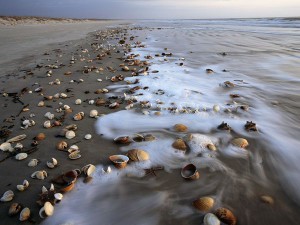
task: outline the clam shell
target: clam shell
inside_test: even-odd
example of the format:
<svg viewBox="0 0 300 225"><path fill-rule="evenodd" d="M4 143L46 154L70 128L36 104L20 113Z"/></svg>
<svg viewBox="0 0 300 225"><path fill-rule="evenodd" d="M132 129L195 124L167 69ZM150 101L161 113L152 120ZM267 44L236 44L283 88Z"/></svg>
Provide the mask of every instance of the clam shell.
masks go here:
<svg viewBox="0 0 300 225"><path fill-rule="evenodd" d="M55 193L54 196L56 200L61 201L63 198L63 194L59 193Z"/></svg>
<svg viewBox="0 0 300 225"><path fill-rule="evenodd" d="M45 139L46 137L47 136L43 133L39 133L35 138L35 140L40 141Z"/></svg>
<svg viewBox="0 0 300 225"><path fill-rule="evenodd" d="M179 150L186 151L187 147L185 143L182 139L179 139L175 140L175 141L172 145L172 147Z"/></svg>
<svg viewBox="0 0 300 225"><path fill-rule="evenodd" d="M241 148L245 148L249 145L247 140L243 138L235 138L237 139L233 139L232 142L233 145Z"/></svg>
<svg viewBox="0 0 300 225"><path fill-rule="evenodd" d="M68 146L67 142L63 141L61 141L57 143L56 146L57 149L63 151L61 150L66 150Z"/></svg>
<svg viewBox="0 0 300 225"><path fill-rule="evenodd" d="M48 120L46 121L45 121L43 125L45 129L46 128L51 128L52 127L51 123L52 122Z"/></svg>
<svg viewBox="0 0 300 225"><path fill-rule="evenodd" d="M82 102L82 100L80 99L76 99L75 102L76 105L80 105Z"/></svg>
<svg viewBox="0 0 300 225"><path fill-rule="evenodd" d="M44 217L52 216L54 212L54 208L52 204L49 202L45 202L44 206L40 209L39 214L41 218L46 218Z"/></svg>
<svg viewBox="0 0 300 225"><path fill-rule="evenodd" d="M9 190L5 192L2 196L0 200L0 201L5 202L11 201L12 200L14 196L14 192L10 190Z"/></svg>
<svg viewBox="0 0 300 225"><path fill-rule="evenodd" d="M92 135L90 134L86 134L84 138L87 140L90 140L92 137Z"/></svg>
<svg viewBox="0 0 300 225"><path fill-rule="evenodd" d="M98 111L94 109L95 110L91 110L89 114L90 117L93 118L97 117L98 115Z"/></svg>
<svg viewBox="0 0 300 225"><path fill-rule="evenodd" d="M193 202L194 207L198 209L199 210L204 212L209 211L213 208L214 204L214 199L210 197L202 197L198 199Z"/></svg>
<svg viewBox="0 0 300 225"><path fill-rule="evenodd" d="M20 153L16 155L15 158L17 160L23 160L27 158L28 156L28 154L26 153Z"/></svg>
<svg viewBox="0 0 300 225"><path fill-rule="evenodd" d="M146 151L138 149L132 149L127 152L127 155L131 161L137 161L135 162L141 161L145 161L150 159L149 155Z"/></svg>
<svg viewBox="0 0 300 225"><path fill-rule="evenodd" d="M9 152L13 151L13 147L12 147L11 143L7 142L3 143L0 145L0 150L5 151L11 151Z"/></svg>
<svg viewBox="0 0 300 225"><path fill-rule="evenodd" d="M218 208L214 213L220 220L221 221L226 224L231 225L235 225L237 221L236 217L234 215L229 209L225 208Z"/></svg>
<svg viewBox="0 0 300 225"><path fill-rule="evenodd" d="M37 166L38 162L38 160L36 159L31 159L28 164L29 167L33 167Z"/></svg>
<svg viewBox="0 0 300 225"><path fill-rule="evenodd" d="M68 157L73 160L75 160L81 158L80 151L78 150L73 151L72 153L70 153Z"/></svg>
<svg viewBox="0 0 300 225"><path fill-rule="evenodd" d="M30 213L31 213L29 208L27 207L23 209L20 213L19 221L20 220L21 221L25 221L29 219L30 217Z"/></svg>
<svg viewBox="0 0 300 225"><path fill-rule="evenodd" d="M84 117L84 112L80 112L76 114L73 116L73 118L75 121L79 121L83 119Z"/></svg>
<svg viewBox="0 0 300 225"><path fill-rule="evenodd" d="M263 202L271 205L274 204L274 199L270 196L264 195L260 197L261 201Z"/></svg>
<svg viewBox="0 0 300 225"><path fill-rule="evenodd" d="M133 142L132 141L132 139L128 136L119 136L121 137L116 137L114 140L115 143L120 144L125 144Z"/></svg>
<svg viewBox="0 0 300 225"><path fill-rule="evenodd" d="M54 158L52 158L51 161L49 161L46 163L48 168L52 168L51 169L56 167L58 164L57 160Z"/></svg>
<svg viewBox="0 0 300 225"><path fill-rule="evenodd" d="M40 101L37 106L39 107L43 107L45 105L44 101Z"/></svg>
<svg viewBox="0 0 300 225"><path fill-rule="evenodd" d="M181 172L181 176L185 179L193 180L198 179L199 179L200 175L196 168L197 167L193 164L190 164L186 165L186 166L182 168Z"/></svg>
<svg viewBox="0 0 300 225"><path fill-rule="evenodd" d="M54 119L54 114L53 114L49 112L47 112L44 116L50 120Z"/></svg>
<svg viewBox="0 0 300 225"><path fill-rule="evenodd" d="M20 135L19 135L8 140L6 142L12 143L20 141L26 138L27 136L24 134Z"/></svg>
<svg viewBox="0 0 300 225"><path fill-rule="evenodd" d="M203 221L204 225L220 225L220 221L215 215L211 213L207 213L204 217L204 220Z"/></svg>
<svg viewBox="0 0 300 225"><path fill-rule="evenodd" d="M183 124L175 124L174 126L174 130L177 132L187 132L188 131L188 127Z"/></svg>
<svg viewBox="0 0 300 225"><path fill-rule="evenodd" d="M115 167L121 169L121 168L125 168L127 165L128 160L129 162L129 157L128 157L124 155L113 155L109 157L110 161L114 164Z"/></svg>
<svg viewBox="0 0 300 225"><path fill-rule="evenodd" d="M31 177L35 179L37 179L44 180L47 176L47 172L44 170L40 171L36 171L33 173L32 173Z"/></svg>
<svg viewBox="0 0 300 225"><path fill-rule="evenodd" d="M8 213L9 216L12 216L18 214L22 209L22 205L18 203L12 203L10 206Z"/></svg>
<svg viewBox="0 0 300 225"><path fill-rule="evenodd" d="M67 139L71 139L75 137L76 135L74 131L72 130L68 130L65 135L65 136Z"/></svg>
<svg viewBox="0 0 300 225"><path fill-rule="evenodd" d="M90 176L95 172L96 168L94 165L90 164L89 164L85 166L81 169L83 171L86 176Z"/></svg>

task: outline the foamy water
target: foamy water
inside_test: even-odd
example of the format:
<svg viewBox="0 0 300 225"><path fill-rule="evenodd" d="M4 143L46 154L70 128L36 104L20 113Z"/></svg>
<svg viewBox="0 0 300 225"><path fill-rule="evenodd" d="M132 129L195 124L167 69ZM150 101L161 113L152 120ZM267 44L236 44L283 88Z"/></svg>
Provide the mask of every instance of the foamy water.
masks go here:
<svg viewBox="0 0 300 225"><path fill-rule="evenodd" d="M142 164L134 164L122 171L115 170L110 174L102 174L100 165L92 185L78 184L76 191L69 194L56 211L54 216L46 220L44 224L61 224L67 221L78 224L201 224L201 215L192 208L191 202L197 198L206 195L213 196L216 200L216 207L229 207L236 213L240 224L299 224L300 178L299 121L299 98L298 94L300 85L299 22L282 20L228 20L226 21L181 21L143 22L142 26L159 27L164 29L148 29L131 31L130 35L142 36L140 40L146 44L146 48L134 48L134 54L140 54L141 60L145 56L165 52L173 52L172 57L155 57L149 60L151 63L149 75L127 78L127 82L140 78L139 86L148 88L139 90L132 95L139 101L149 101L147 108L126 110L104 116L98 119L96 129L105 138L112 139L120 135L153 134L157 140L149 142L137 142L125 147L120 147L120 153L135 148L145 149L150 155L149 162ZM192 149L188 154L184 154L171 146L175 139L187 135L175 132L172 127L178 123L183 123L189 128L189 132L200 135L200 143L212 142L218 147L218 152L211 152L200 147ZM186 183L180 176L180 168L189 163L195 164L202 175L198 181ZM144 175L143 168L163 166L167 174L159 173L157 177L140 178ZM232 146L229 142L235 137L245 137L250 143L246 150ZM268 208L258 200L261 194L272 195L277 205ZM113 91L113 95L122 95L127 90L135 86L126 84L107 87ZM248 132L243 128L247 120L257 123L258 132ZM230 133L216 129L224 120L235 131ZM223 85L226 80L235 84L234 88L227 88ZM239 106L249 105L249 111L242 111ZM232 99L229 94L238 94L242 97ZM210 74L205 71L209 68L215 72ZM158 73L150 73L157 69ZM156 112L162 113L157 117ZM170 112L169 108L175 109Z"/></svg>

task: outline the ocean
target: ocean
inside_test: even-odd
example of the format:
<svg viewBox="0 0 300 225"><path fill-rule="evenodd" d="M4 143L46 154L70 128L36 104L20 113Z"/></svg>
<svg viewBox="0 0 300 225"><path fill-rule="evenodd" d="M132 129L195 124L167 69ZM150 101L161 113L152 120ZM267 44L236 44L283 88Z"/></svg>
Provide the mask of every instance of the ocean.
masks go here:
<svg viewBox="0 0 300 225"><path fill-rule="evenodd" d="M133 164L122 170L118 170L112 167L112 172L107 174L102 172L108 165L97 165L98 170L91 184L78 183L76 190L65 196L65 200L56 207L54 216L48 218L43 224L106 225L156 225L179 224L185 225L202 224L205 213L199 212L193 207L192 202L199 197L210 196L215 200L214 209L221 207L229 208L236 216L239 225L265 225L300 224L299 214L300 210L300 139L300 18L270 18L266 19L187 20L150 20L136 21L127 27L127 37L131 36L142 43L131 46L132 50L129 54L136 54L143 61L146 57L150 63L149 70L135 77L126 78L127 84L118 84L107 87L111 91L108 96L122 96L125 91L138 85L133 83L138 77L141 88L133 93L127 93L125 99L133 99L138 107L106 115L98 119L95 128L103 138L113 139L119 136L139 134L143 135L150 134L157 138L153 141L131 143L129 146L119 146L120 152L126 153L129 149L144 149L150 154L150 161ZM187 153L174 149L171 144L178 138L185 138L186 134L175 132L173 128L175 124L185 124L188 128L188 132L199 136L200 142L213 142L218 151L212 151L200 146L193 148ZM181 168L190 163L195 164L201 176L197 181L185 181L180 174ZM248 139L249 145L246 149L233 146L231 142L235 137ZM144 176L144 168L164 166L164 172L156 170L156 176L150 175ZM256 124L257 131L245 131L245 125L249 120ZM260 201L263 195L272 196L274 204L267 204ZM231 128L231 132L217 129L222 122L227 123Z"/></svg>

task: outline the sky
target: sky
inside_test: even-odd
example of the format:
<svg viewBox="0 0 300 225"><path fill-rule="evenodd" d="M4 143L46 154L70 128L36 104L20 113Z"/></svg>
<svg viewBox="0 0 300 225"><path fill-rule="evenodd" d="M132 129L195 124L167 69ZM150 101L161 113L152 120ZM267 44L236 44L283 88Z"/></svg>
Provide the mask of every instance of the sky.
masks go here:
<svg viewBox="0 0 300 225"><path fill-rule="evenodd" d="M273 17L300 17L300 0L0 0L0 15L44 16L51 17L86 18L111 19L200 19L223 18L240 18Z"/></svg>

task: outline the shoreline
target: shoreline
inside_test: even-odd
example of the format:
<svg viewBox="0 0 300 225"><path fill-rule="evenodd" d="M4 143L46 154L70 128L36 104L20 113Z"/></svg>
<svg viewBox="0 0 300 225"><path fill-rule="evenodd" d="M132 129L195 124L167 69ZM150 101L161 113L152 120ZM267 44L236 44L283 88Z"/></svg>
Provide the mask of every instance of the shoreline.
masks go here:
<svg viewBox="0 0 300 225"><path fill-rule="evenodd" d="M87 164L109 163L107 158L119 150L112 141L101 138L94 129L95 119L89 117L90 110L95 109L102 115L124 109L124 104L120 102L120 107L113 109L108 108L108 105L117 100L108 99L99 90L113 83L105 78L121 74L125 77L131 74L128 72L124 72L119 65L123 56L123 48L110 49L110 44L117 45L117 39L122 38L122 28L111 29L103 27L100 31L91 33L85 38L74 41L62 42L54 49L55 44L51 44L52 50L43 52L33 57L39 61L28 60L32 62L23 71L19 69L14 74L2 76L0 78L2 84L0 102L3 109L1 119L3 123L1 129L2 134L6 131L11 131L10 137L1 138L1 144L7 139L22 134L28 135L25 140L20 141L24 147L20 152L32 149L33 139L40 133L45 133L46 139L38 142L36 151L28 155L26 159L19 161L14 159L13 154L1 152L1 159L8 158L0 163L0 169L7 172L1 175L0 195L11 189L15 195L11 202L1 202L0 219L7 224L17 224L19 214L11 218L8 215L8 209L12 202L16 202L30 208L32 212L32 220L38 224L42 222L38 214L40 208L36 203L42 187L49 188L52 179L63 173L76 168L80 169ZM56 149L56 143L63 140L67 141L69 146L75 144L79 147L82 157L76 160L70 160L67 153ZM43 123L47 120L44 116L47 111L53 113L57 119L64 115L64 119L61 121L62 125L49 129L43 128ZM78 127L75 138L71 140L57 136L63 127L75 123ZM38 107L38 103L43 100L45 96L52 96L57 93L66 93L68 97L44 101L44 107ZM37 180L30 177L33 172L40 170L46 170L49 176L44 180ZM25 178L30 184L28 189L20 193L16 188ZM23 119L34 120L35 125L24 130L21 128ZM58 167L50 170L46 164L52 157L57 159ZM73 115L82 111L86 114L82 121L73 121ZM96 100L104 99L105 103L98 106L94 104L88 104L89 100ZM34 158L39 160L37 167L28 167L29 160ZM69 113L65 112L63 105L69 105L73 111ZM86 134L91 134L93 139L87 140L83 139ZM78 105L74 104L76 99L82 99L82 104ZM86 73L84 65L93 68ZM22 112L22 108L27 105L28 111ZM97 50L90 44L97 42ZM48 70L52 70L51 76L46 75ZM35 91L38 87L42 87L42 92ZM57 65L58 69L47 67ZM76 60L71 63L72 55ZM63 75L70 71L71 75ZM62 111L57 112L60 107ZM115 68L114 72L110 68ZM59 189L59 185L54 186ZM70 42L74 44L69 46Z"/></svg>

